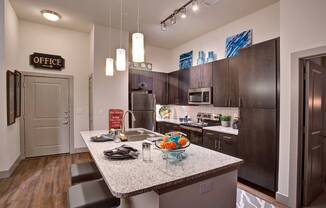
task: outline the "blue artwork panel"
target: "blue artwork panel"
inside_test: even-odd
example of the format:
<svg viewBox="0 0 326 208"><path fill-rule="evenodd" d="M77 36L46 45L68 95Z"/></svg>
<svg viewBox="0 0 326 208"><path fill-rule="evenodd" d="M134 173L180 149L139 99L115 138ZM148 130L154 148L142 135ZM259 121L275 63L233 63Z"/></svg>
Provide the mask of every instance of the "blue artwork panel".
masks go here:
<svg viewBox="0 0 326 208"><path fill-rule="evenodd" d="M192 67L193 57L193 51L191 51L180 55L179 64L179 68L182 70L186 69L190 69Z"/></svg>
<svg viewBox="0 0 326 208"><path fill-rule="evenodd" d="M232 57L238 55L241 48L245 48L251 46L252 42L252 30L248 30L233 36L228 37L226 40L226 56L227 58Z"/></svg>

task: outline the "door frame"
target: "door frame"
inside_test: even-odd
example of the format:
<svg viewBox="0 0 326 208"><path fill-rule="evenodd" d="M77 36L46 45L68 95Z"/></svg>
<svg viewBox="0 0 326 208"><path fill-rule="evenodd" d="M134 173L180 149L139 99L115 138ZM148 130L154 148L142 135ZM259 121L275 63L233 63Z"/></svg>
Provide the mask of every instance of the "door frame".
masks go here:
<svg viewBox="0 0 326 208"><path fill-rule="evenodd" d="M308 56L303 58L299 58L299 85L298 116L299 117L298 122L298 141L297 152L298 150L297 159L297 189L296 191L297 197L296 199L297 207L302 207L303 205L303 198L304 176L303 172L304 168L304 163L303 163L305 156L305 151L304 146L305 138L303 124L304 126L304 120L306 120L306 112L304 108L308 99L305 96L305 87L304 83L305 75L305 67L306 61L310 60L314 58L325 57L326 55L326 54L318 54L320 55L316 55Z"/></svg>
<svg viewBox="0 0 326 208"><path fill-rule="evenodd" d="M45 73L31 72L21 71L22 75L22 88L25 88L25 77L39 77L56 78L67 79L68 81L68 97L70 116L69 140L69 153L71 154L76 152L75 148L74 147L74 92L73 94L74 90L73 88L74 84L74 78L72 75L50 74ZM25 89L22 90L21 100L22 106L21 115L20 136L20 146L21 156L23 159L26 158L25 149Z"/></svg>

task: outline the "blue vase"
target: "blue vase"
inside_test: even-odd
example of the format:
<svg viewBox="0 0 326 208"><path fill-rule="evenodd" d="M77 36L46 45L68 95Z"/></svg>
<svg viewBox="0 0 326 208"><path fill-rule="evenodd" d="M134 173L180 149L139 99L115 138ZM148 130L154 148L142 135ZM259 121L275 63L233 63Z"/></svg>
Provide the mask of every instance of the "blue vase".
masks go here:
<svg viewBox="0 0 326 208"><path fill-rule="evenodd" d="M200 65L205 63L205 52L203 51L199 51L197 62L197 65Z"/></svg>
<svg viewBox="0 0 326 208"><path fill-rule="evenodd" d="M209 51L208 54L207 63L212 62L216 60L216 56L213 51Z"/></svg>

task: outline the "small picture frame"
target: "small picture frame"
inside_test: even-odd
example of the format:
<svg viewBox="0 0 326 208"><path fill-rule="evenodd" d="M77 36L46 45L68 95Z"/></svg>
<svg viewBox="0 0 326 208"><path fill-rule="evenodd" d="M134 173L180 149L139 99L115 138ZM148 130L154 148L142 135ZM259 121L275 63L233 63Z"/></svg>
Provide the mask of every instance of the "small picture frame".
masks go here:
<svg viewBox="0 0 326 208"><path fill-rule="evenodd" d="M10 71L7 71L6 75L7 93L7 124L8 126L14 124L15 122L15 73Z"/></svg>
<svg viewBox="0 0 326 208"><path fill-rule="evenodd" d="M21 88L22 90L21 84L22 76L20 72L16 70L15 71L15 102L15 117L17 118L21 116Z"/></svg>

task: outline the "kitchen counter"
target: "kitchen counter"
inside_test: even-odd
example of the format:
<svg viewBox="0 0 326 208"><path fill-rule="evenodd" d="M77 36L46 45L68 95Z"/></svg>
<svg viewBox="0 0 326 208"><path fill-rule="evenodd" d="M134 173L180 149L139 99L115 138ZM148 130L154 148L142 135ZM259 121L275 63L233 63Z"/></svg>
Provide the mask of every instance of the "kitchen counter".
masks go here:
<svg viewBox="0 0 326 208"><path fill-rule="evenodd" d="M158 198L162 201L166 192L171 193L175 190L180 190L180 187L191 188L193 184L210 178L223 181L226 179L219 179L223 175L230 178L229 184L234 184L234 195L236 190L236 176L237 170L242 163L242 160L192 144L187 149L187 158L182 161L179 165L167 164L162 158L162 152L156 148L152 148L152 162L144 162L140 153L138 160L109 160L104 156L103 151L117 147L123 144L129 145L141 151L142 141L117 143L113 142L96 143L90 140L91 137L107 133L107 131L82 131L81 135L87 146L92 156L104 179L114 196L125 199L129 198L129 200L123 200L121 207L139 207L129 203L130 198L135 200L141 195L144 199L150 197L144 193L149 193L151 197ZM216 185L217 187L211 192L226 188L222 184ZM168 197L171 201L167 203L173 207L173 194ZM197 185L195 190L199 191ZM216 196L211 200L216 200ZM230 185L230 191L233 186ZM232 193L228 192L233 196L233 190Z"/></svg>
<svg viewBox="0 0 326 208"><path fill-rule="evenodd" d="M218 132L223 133L235 135L238 135L239 131L238 129L234 129L231 127L216 126L212 126L210 127L205 127L202 129L206 130Z"/></svg>

